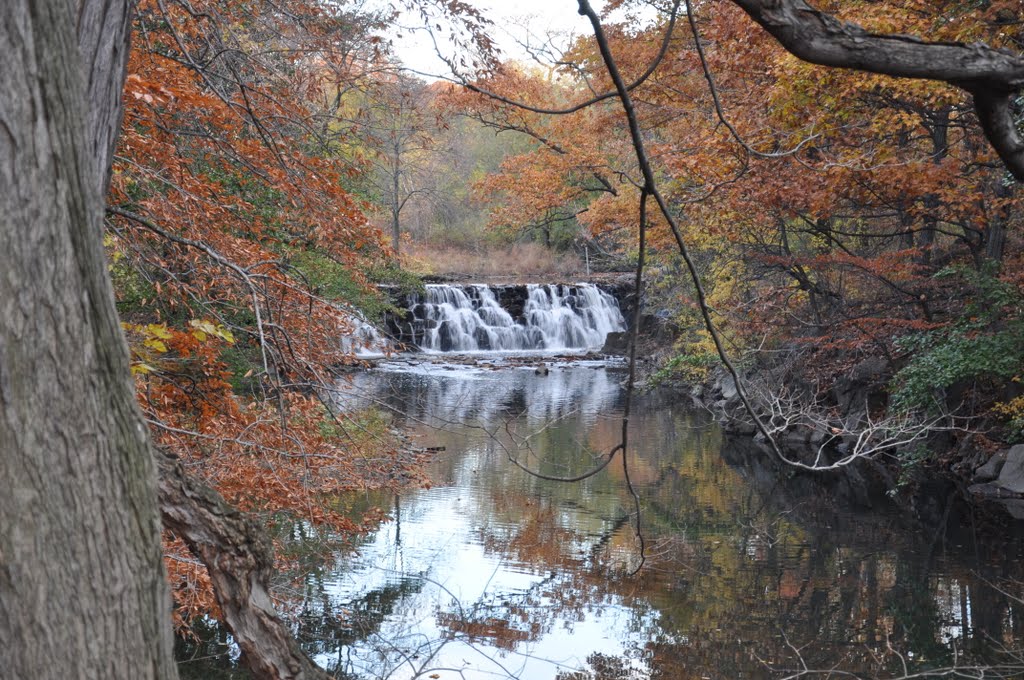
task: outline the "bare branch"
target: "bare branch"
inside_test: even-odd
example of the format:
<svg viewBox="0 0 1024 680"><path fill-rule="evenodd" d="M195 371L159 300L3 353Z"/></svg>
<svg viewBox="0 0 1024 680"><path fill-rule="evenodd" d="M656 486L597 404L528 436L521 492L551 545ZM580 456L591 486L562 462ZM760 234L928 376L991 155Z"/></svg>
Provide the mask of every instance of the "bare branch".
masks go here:
<svg viewBox="0 0 1024 680"><path fill-rule="evenodd" d="M565 115L577 112L600 102L618 96L617 91L611 91L600 94L582 102L563 108L549 108L533 106L504 96L476 85L460 77L459 82L465 88L499 102L535 113L553 115ZM681 0L674 0L662 41L659 51L647 68L640 76L626 86L627 92L635 89L644 83L655 72L667 53L672 38ZM452 72L458 75L458 70L452 60L446 59L439 53L439 57L445 60Z"/></svg>

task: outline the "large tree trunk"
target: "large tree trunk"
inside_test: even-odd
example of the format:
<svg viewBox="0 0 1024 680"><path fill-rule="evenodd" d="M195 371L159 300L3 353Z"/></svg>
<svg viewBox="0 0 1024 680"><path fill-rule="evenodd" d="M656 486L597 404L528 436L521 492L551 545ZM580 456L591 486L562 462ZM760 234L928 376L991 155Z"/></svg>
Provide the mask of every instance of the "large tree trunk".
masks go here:
<svg viewBox="0 0 1024 680"><path fill-rule="evenodd" d="M257 679L329 680L330 676L311 661L303 652L289 629L276 614L270 595L269 582L274 563L271 545L261 528L226 503L217 492L189 477L175 458L158 452L160 504L166 528L178 534L207 567L225 623L243 654L243 660Z"/></svg>
<svg viewBox="0 0 1024 680"><path fill-rule="evenodd" d="M170 600L163 570L155 459L161 463L160 495L164 519L207 564L225 620L256 678L327 678L301 651L272 606L267 585L273 561L268 541L215 492L188 478L172 458L153 452L130 378L128 353L120 327L101 243L104 196L121 115L129 25L129 0L39 0L0 0L0 93L0 362L0 639L0 673L4 678L176 679L170 623Z"/></svg>
<svg viewBox="0 0 1024 680"><path fill-rule="evenodd" d="M169 596L163 573L154 465L129 376L127 351L119 327L101 245L102 195L120 108L127 39L128 1L85 0L78 9L68 0L2 0L0 10L0 202L0 481L0 675L12 678L175 678L169 622ZM76 49L76 26L81 30L83 51Z"/></svg>

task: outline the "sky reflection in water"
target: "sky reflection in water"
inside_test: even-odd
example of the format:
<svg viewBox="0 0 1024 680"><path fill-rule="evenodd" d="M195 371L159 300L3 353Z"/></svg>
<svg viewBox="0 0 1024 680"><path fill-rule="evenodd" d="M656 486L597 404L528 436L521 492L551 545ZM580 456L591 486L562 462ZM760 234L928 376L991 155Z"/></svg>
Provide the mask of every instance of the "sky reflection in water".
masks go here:
<svg viewBox="0 0 1024 680"><path fill-rule="evenodd" d="M630 513L633 507L618 463L583 483L558 484L531 477L509 463L508 455L549 475L572 476L588 469L619 441L623 373L586 364L552 366L549 376L529 369L398 364L356 376L344 402L393 409L421 446L445 447L432 464L433 489L352 497L355 511L371 503L389 510L393 518L358 543L358 555L345 554L300 576L299 635L319 663L344 678L521 678L525 680L627 680L633 678L781 678L801 665L796 649L811 668L841 668L869 677L890 677L896 665L889 646L903 654L912 667L936 668L965 660L1001 661L994 647L1020 648L1024 635L1021 612L1021 544L1012 528L994 532L955 503L955 491L926 484L910 509L898 510L856 477L811 478L789 474L743 441L728 441L702 416L683 407L674 395L639 396L630 429L630 475L642 497L648 561L638 576L626 576L639 556Z"/></svg>

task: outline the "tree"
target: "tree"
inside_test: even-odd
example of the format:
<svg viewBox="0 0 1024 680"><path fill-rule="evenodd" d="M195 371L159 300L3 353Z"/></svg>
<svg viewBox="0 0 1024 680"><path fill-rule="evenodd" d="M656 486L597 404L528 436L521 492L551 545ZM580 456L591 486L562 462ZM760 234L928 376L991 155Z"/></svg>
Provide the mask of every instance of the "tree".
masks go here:
<svg viewBox="0 0 1024 680"><path fill-rule="evenodd" d="M1024 85L1024 57L1009 51L994 49L984 44L957 42L928 42L912 36L869 31L812 7L802 0L732 0L778 41L781 46L799 58L820 65L853 69L903 78L938 80L960 87L972 95L981 126L994 149L1017 180L1024 182L1024 144L1015 120L1014 102ZM992 12L1009 11L1011 19L1019 9L1014 3L996 2Z"/></svg>
<svg viewBox="0 0 1024 680"><path fill-rule="evenodd" d="M0 653L5 675L23 678L175 678L169 622L169 597L162 567L155 467L128 373L128 353L119 326L101 240L104 190L121 112L120 98L128 38L128 3L13 0L0 6L0 52L3 56L0 151L3 273L0 277L0 471L6 488L0 496Z"/></svg>
<svg viewBox="0 0 1024 680"><path fill-rule="evenodd" d="M402 73L384 73L369 85L365 94L366 101L357 118L357 124L365 142L371 146L371 168L369 179L378 198L388 209L392 248L397 255L400 251L403 213L412 200L431 191L431 178L426 176L427 161L435 149L432 115L428 108L431 94L423 82Z"/></svg>
<svg viewBox="0 0 1024 680"><path fill-rule="evenodd" d="M0 7L0 52L5 56L0 107L0 171L3 175L0 286L0 447L5 493L0 496L0 645L4 670L16 677L174 677L167 622L167 592L160 564L155 459L163 473L159 490L165 520L211 568L225 618L251 667L262 677L297 677L318 675L272 612L266 586L268 551L249 525L213 494L187 478L173 460L151 449L129 380L129 357L120 331L101 245L101 220L113 145L119 127L128 31L128 2L9 0ZM928 44L892 35L870 34L839 23L796 0L737 2L794 53L834 66L848 66L905 77L933 78L956 84L971 93L986 135L1018 178L1024 175L1012 104L1021 87L1022 60L1017 56L963 43ZM640 205L656 188L648 167ZM614 73L618 96L628 102L626 83ZM202 250L203 244L179 238L179 245ZM246 118L245 132L260 131L258 122ZM639 127L631 120L631 130L639 140Z"/></svg>
<svg viewBox="0 0 1024 680"><path fill-rule="evenodd" d="M267 581L273 565L269 544L256 528L209 489L191 479L173 458L152 448L130 379L128 351L119 325L102 239L103 197L120 118L129 28L129 3L82 0L75 14L69 2L18 0L0 8L0 50L9 66L0 77L6 97L0 103L3 197L0 339L0 467L6 487L0 499L0 610L0 646L4 671L13 677L174 678L168 590L161 561L160 520L207 563L224 620L257 678L326 677L303 653L273 610Z"/></svg>

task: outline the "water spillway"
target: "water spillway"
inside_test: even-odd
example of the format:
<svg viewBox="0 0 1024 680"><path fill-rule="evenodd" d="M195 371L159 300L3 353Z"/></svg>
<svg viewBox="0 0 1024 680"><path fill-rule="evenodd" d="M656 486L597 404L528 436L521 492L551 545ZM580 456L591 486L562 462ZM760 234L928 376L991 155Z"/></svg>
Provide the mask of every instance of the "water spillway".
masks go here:
<svg viewBox="0 0 1024 680"><path fill-rule="evenodd" d="M592 284L503 286L495 288L484 284L452 285L428 284L424 293L409 296L405 318L391 321L392 329L401 339L429 352L519 351L536 350L581 350L601 347L608 333L625 330L625 323L616 298Z"/></svg>

